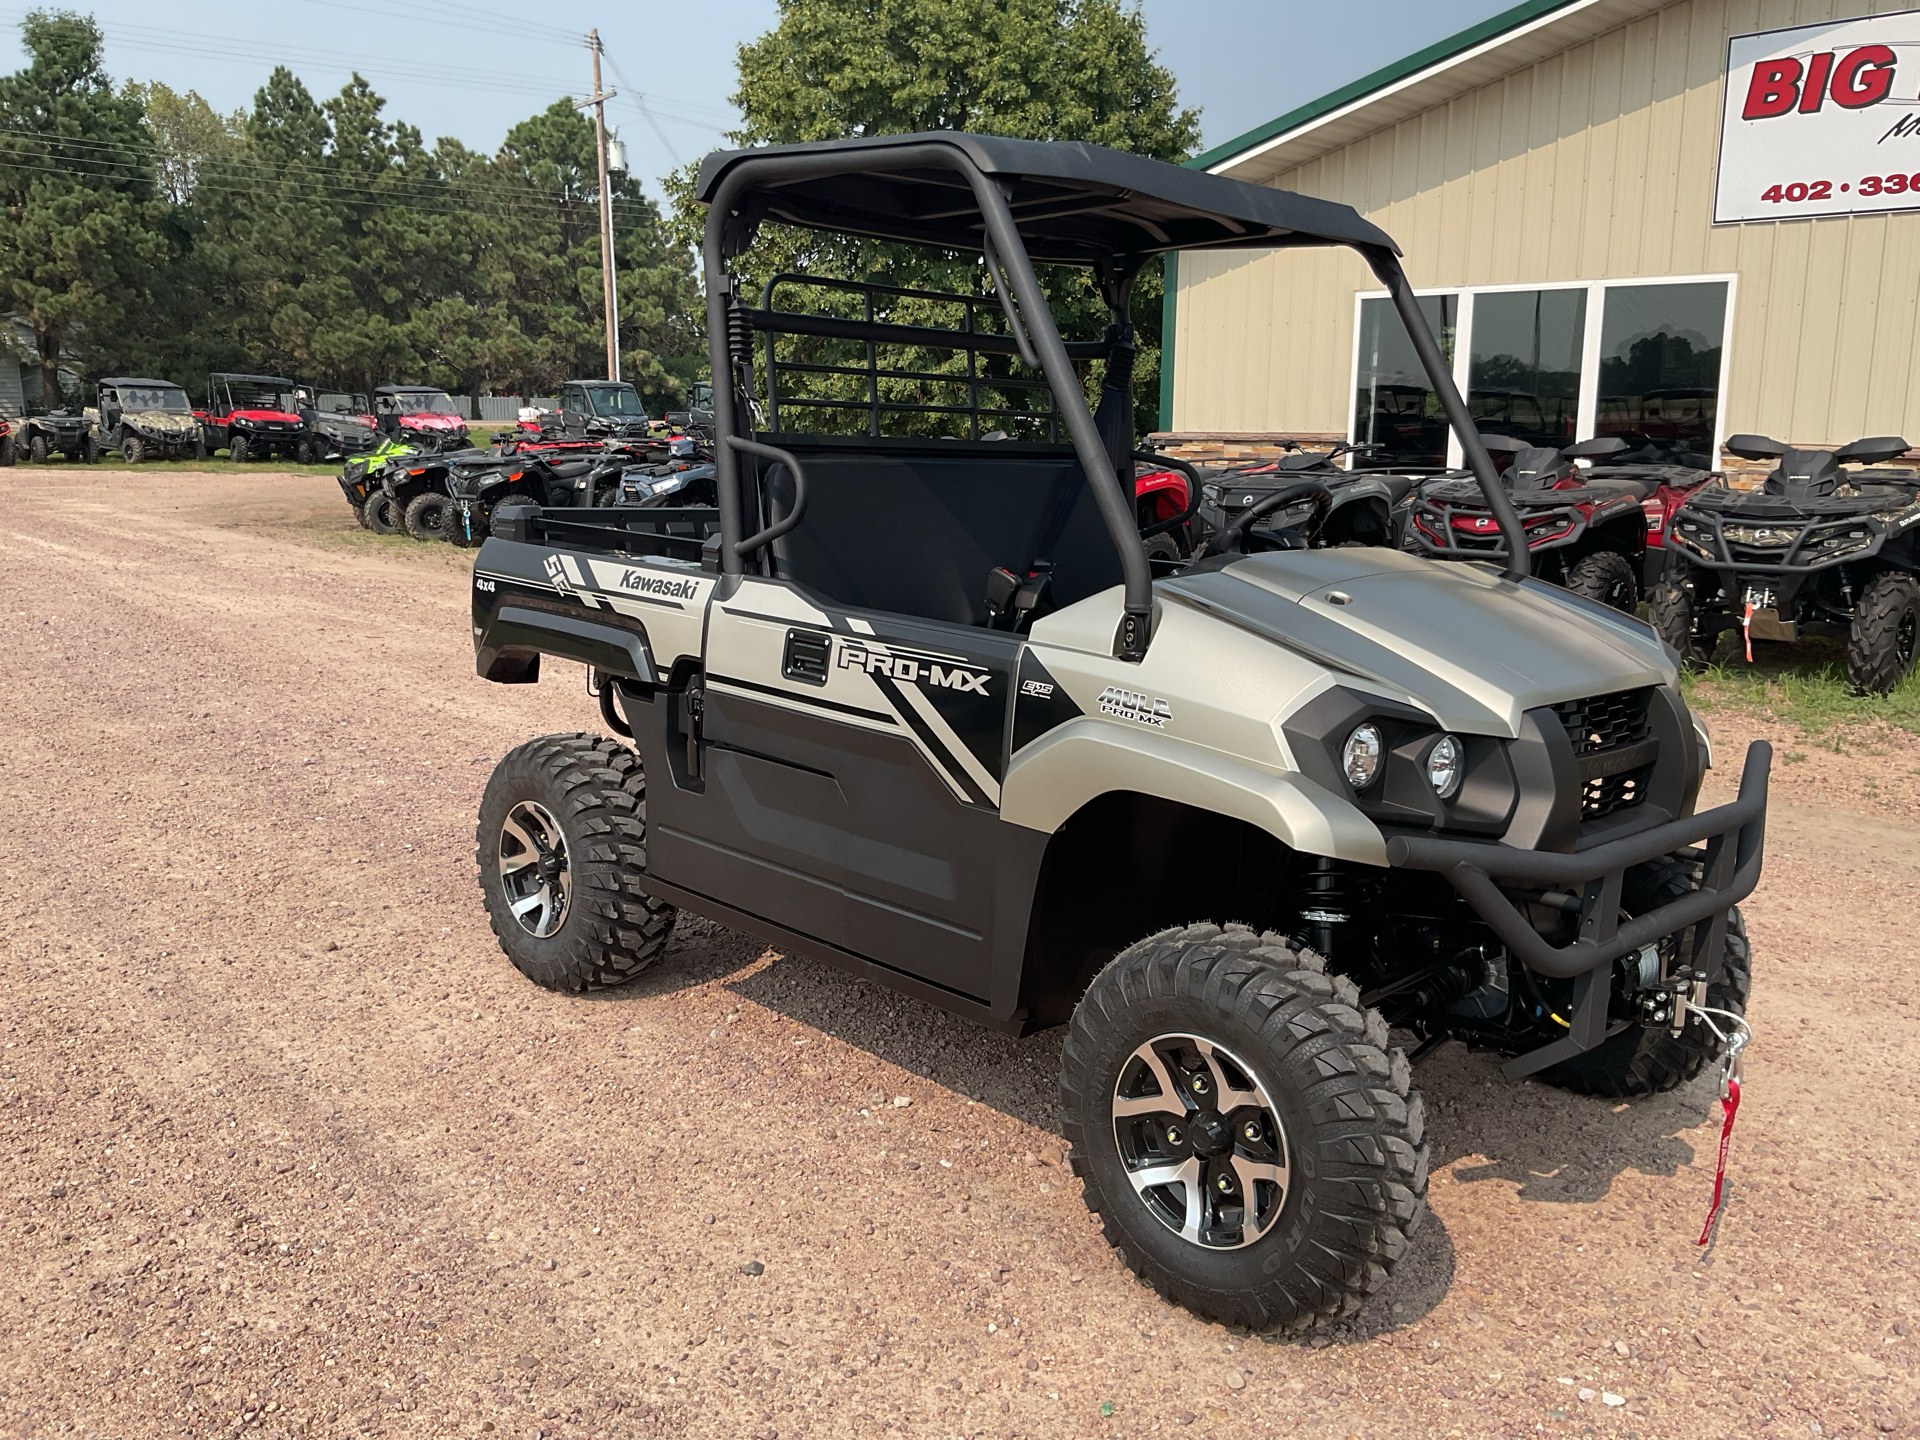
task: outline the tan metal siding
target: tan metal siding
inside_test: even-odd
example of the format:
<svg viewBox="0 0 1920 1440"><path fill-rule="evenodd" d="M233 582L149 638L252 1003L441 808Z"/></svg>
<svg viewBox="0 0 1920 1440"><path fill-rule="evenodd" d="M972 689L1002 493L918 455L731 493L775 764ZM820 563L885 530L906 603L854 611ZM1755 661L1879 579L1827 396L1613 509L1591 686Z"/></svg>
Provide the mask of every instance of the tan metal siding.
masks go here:
<svg viewBox="0 0 1920 1440"><path fill-rule="evenodd" d="M1352 204L1405 246L1407 271L1419 288L1737 272L1726 428L1759 431L1806 443L1837 443L1865 433L1920 433L1920 213L1714 227L1710 220L1728 35L1909 8L1913 0L1685 0L1310 161L1276 178L1282 187ZM1173 421L1177 430L1344 432L1349 420L1354 293L1378 287L1362 262L1348 252L1297 251L1182 258Z"/></svg>

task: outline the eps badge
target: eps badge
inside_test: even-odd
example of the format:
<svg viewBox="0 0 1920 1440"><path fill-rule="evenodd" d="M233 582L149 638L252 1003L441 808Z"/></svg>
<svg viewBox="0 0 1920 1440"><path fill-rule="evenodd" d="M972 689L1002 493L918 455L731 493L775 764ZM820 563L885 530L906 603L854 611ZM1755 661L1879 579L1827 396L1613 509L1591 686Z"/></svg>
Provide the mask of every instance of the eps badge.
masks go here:
<svg viewBox="0 0 1920 1440"><path fill-rule="evenodd" d="M1156 728L1164 728L1171 718L1171 704L1164 698L1152 697L1117 686L1109 686L1097 697L1101 712Z"/></svg>

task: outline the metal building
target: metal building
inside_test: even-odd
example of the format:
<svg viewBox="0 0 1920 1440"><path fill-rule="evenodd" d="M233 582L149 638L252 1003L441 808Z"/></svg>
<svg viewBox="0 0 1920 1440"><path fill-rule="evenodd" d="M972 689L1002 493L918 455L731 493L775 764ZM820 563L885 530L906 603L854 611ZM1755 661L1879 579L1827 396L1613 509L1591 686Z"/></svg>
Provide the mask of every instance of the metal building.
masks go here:
<svg viewBox="0 0 1920 1440"><path fill-rule="evenodd" d="M1852 0L1530 0L1196 158L1196 168L1351 204L1394 236L1483 428L1567 439L1636 431L1717 457L1726 434L1753 430L1801 444L1836 445L1865 434L1920 435L1920 211L1920 123L1920 12ZM1360 259L1342 250L1189 253L1168 279L1172 363L1163 365L1160 426L1194 453L1245 450L1278 440L1370 439L1401 463L1459 463L1390 310Z"/></svg>

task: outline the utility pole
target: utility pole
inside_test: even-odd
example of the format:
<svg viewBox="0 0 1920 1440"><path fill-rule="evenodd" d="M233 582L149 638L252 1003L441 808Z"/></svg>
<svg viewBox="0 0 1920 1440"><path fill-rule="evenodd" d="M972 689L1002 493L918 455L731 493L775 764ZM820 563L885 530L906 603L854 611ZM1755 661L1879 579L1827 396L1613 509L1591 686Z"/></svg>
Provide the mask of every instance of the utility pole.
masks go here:
<svg viewBox="0 0 1920 1440"><path fill-rule="evenodd" d="M611 206L611 185L608 161L608 145L603 104L618 93L603 91L601 77L602 46L596 27L588 33L592 62L593 93L574 108L593 107L595 118L603 279L603 315L606 337L606 361L607 379L617 381L621 379L618 334L618 309Z"/></svg>

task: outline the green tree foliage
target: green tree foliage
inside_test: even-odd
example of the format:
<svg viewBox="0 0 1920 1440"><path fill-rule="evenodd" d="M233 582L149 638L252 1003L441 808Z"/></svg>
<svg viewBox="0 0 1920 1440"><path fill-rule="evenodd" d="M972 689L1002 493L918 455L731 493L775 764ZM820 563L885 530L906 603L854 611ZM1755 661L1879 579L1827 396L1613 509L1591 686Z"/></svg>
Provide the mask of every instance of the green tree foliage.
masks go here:
<svg viewBox="0 0 1920 1440"><path fill-rule="evenodd" d="M515 127L494 156L444 138L429 146L418 130L385 118L385 102L358 76L333 97L318 100L289 69L275 68L247 112L220 116L200 97L153 81L114 91L100 70L100 33L88 19L35 13L23 26L33 63L0 85L0 307L29 316L48 372L65 356L88 375L135 369L180 380L197 394L208 370L272 371L359 391L387 381L424 381L471 393L553 393L563 379L604 373L600 230L592 125L564 99ZM623 371L657 413L683 398L685 384L705 371L701 306L692 266L636 183L622 176L613 195Z"/></svg>
<svg viewBox="0 0 1920 1440"><path fill-rule="evenodd" d="M168 245L160 229L167 207L154 188L154 148L137 99L115 94L101 68L102 35L90 19L69 13L35 11L21 25L30 62L24 70L0 78L0 307L21 313L32 326L47 403L59 403L61 362L83 337L99 334L121 317L144 308L149 279L164 262Z"/></svg>
<svg viewBox="0 0 1920 1440"><path fill-rule="evenodd" d="M732 99L745 118L733 140L748 145L954 129L1040 140L1081 140L1169 161L1183 160L1199 141L1197 113L1178 104L1174 77L1153 57L1139 10L1111 0L782 0L776 28L738 50L739 89ZM740 265L755 294L776 270L858 278L871 273L902 285L979 294L985 288L977 257L939 257L878 242L848 240L767 226ZM1133 308L1139 354L1135 368L1136 414L1143 422L1157 411L1160 305L1159 267L1151 265L1136 285ZM1108 310L1086 272L1065 270L1041 274L1062 331L1070 338L1098 338L1107 322ZM691 199L695 166L673 176L674 219L684 244L697 248L705 212ZM907 323L953 325L953 306L900 304L892 317ZM856 357L829 344L793 341L793 355L838 364ZM900 385L898 398L949 401L955 397ZM934 351L902 358L917 367L949 368Z"/></svg>

